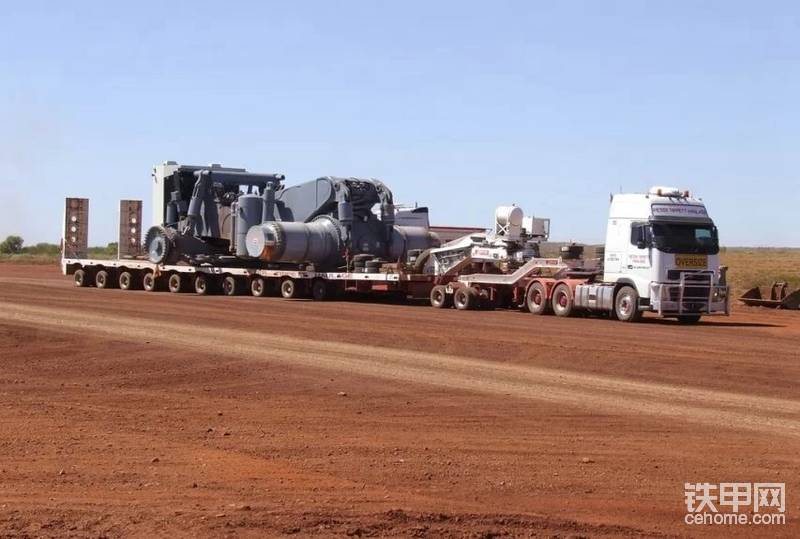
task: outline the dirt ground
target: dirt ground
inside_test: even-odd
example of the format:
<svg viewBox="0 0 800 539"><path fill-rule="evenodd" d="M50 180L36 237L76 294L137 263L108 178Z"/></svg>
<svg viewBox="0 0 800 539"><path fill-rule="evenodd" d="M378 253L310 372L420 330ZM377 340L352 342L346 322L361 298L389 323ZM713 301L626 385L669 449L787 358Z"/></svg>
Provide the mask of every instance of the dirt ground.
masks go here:
<svg viewBox="0 0 800 539"><path fill-rule="evenodd" d="M738 308L730 318L714 318L692 327L649 318L642 324L628 325L603 319L536 317L526 313L438 311L424 306L161 294L76 288L53 267L0 264L0 537L194 536L257 537L275 536L550 537L800 536L800 313ZM685 524L684 482L786 482L786 525L692 526Z"/></svg>

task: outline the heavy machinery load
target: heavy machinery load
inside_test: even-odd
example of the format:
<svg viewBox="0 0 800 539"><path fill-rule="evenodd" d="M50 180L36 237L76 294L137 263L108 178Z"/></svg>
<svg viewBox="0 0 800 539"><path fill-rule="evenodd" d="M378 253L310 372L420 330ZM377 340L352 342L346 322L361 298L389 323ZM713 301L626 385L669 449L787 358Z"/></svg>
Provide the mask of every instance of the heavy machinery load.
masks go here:
<svg viewBox="0 0 800 539"><path fill-rule="evenodd" d="M800 289L788 292L788 283L784 282L776 282L771 285L768 295L763 293L759 287L754 287L746 291L739 299L744 305L782 309L796 310L800 309Z"/></svg>
<svg viewBox="0 0 800 539"><path fill-rule="evenodd" d="M192 264L238 264L258 267L285 264L310 264L321 269L335 269L347 266L352 257L363 256L394 262L405 262L410 252L439 246L438 238L425 227L396 225L392 192L380 181L373 179L326 177L285 188L283 175L250 173L245 170L212 165L207 167L191 166L168 162L154 170L155 223L145 237L145 249L151 262L162 264L185 262Z"/></svg>

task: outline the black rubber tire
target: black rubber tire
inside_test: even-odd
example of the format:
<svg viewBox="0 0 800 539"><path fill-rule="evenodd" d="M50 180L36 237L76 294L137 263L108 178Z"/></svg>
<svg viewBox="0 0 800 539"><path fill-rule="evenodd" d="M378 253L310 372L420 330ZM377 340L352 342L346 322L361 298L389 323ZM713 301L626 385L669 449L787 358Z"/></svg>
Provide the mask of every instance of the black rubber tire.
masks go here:
<svg viewBox="0 0 800 539"><path fill-rule="evenodd" d="M293 299L299 297L299 288L296 281L290 278L286 278L281 281L280 288L280 292L282 297L286 299Z"/></svg>
<svg viewBox="0 0 800 539"><path fill-rule="evenodd" d="M457 310L467 310L474 309L478 302L478 296L472 288L466 286L457 288L454 293L453 296L454 305Z"/></svg>
<svg viewBox="0 0 800 539"><path fill-rule="evenodd" d="M135 290L139 282L136 278L135 274L130 271L123 271L119 273L117 281L120 289L125 290Z"/></svg>
<svg viewBox="0 0 800 539"><path fill-rule="evenodd" d="M168 283L168 290L172 293L179 293L184 292L186 288L185 284L185 280L182 274L174 273L169 276Z"/></svg>
<svg viewBox="0 0 800 539"><path fill-rule="evenodd" d="M614 310L617 319L622 322L636 322L640 320L643 312L638 309L639 298L638 293L632 286L626 285L620 288L615 295L614 304Z"/></svg>
<svg viewBox="0 0 800 539"><path fill-rule="evenodd" d="M231 275L226 275L222 280L221 287L222 285L222 293L227 296L235 296L241 294L243 288L242 279Z"/></svg>
<svg viewBox="0 0 800 539"><path fill-rule="evenodd" d="M215 289L214 277L203 273L196 273L194 280L194 287L196 294L201 295L210 295L214 293Z"/></svg>
<svg viewBox="0 0 800 539"><path fill-rule="evenodd" d="M698 323L701 319L702 315L698 314L692 315L683 315L677 317L678 323L685 325L693 325Z"/></svg>
<svg viewBox="0 0 800 539"><path fill-rule="evenodd" d="M73 278L74 278L74 283L76 287L88 287L90 281L89 276L86 271L82 269L79 269L75 271Z"/></svg>
<svg viewBox="0 0 800 539"><path fill-rule="evenodd" d="M329 291L329 284L325 280L321 279L316 279L312 282L311 289L311 296L314 301L324 301L328 299L330 294Z"/></svg>
<svg viewBox="0 0 800 539"><path fill-rule="evenodd" d="M448 295L446 292L446 286L442 285L435 285L430 292L430 303L433 308L447 308L452 306L453 299L453 295Z"/></svg>
<svg viewBox="0 0 800 539"><path fill-rule="evenodd" d="M526 296L526 306L529 312L536 315L543 315L551 312L551 306L548 300L545 286L541 283L535 281L528 289Z"/></svg>
<svg viewBox="0 0 800 539"><path fill-rule="evenodd" d="M267 295L268 285L267 281L264 277L256 276L251 279L250 285L250 291L252 296L257 297L263 297Z"/></svg>
<svg viewBox="0 0 800 539"><path fill-rule="evenodd" d="M567 285L562 283L556 286L553 291L551 298L551 304L554 314L561 317L568 317L572 315L574 308L574 300L571 288Z"/></svg>
<svg viewBox="0 0 800 539"><path fill-rule="evenodd" d="M155 277L154 273L149 271L145 271L142 276L142 287L145 291L149 292L153 292L158 291L162 283L160 279Z"/></svg>
<svg viewBox="0 0 800 539"><path fill-rule="evenodd" d="M100 289L104 289L111 288L115 281L109 271L105 270L98 270L95 275L95 284L96 288Z"/></svg>

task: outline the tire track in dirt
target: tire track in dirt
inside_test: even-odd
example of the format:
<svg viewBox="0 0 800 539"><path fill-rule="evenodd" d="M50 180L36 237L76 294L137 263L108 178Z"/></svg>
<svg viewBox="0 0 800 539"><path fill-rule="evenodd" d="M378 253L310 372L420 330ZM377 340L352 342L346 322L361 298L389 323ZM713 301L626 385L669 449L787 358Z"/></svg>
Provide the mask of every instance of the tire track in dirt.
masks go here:
<svg viewBox="0 0 800 539"><path fill-rule="evenodd" d="M501 364L489 361L442 354L413 352L375 346L317 341L273 334L250 331L225 329L225 341L203 329L215 329L190 323L169 322L78 312L67 309L40 307L0 301L0 319L64 331L79 331L139 342L149 340L160 344L253 361L264 361L344 372L406 382L548 402L596 412L654 416L733 429L742 429L800 438L800 401L771 398L691 387L634 381L616 377L591 375L532 366Z"/></svg>

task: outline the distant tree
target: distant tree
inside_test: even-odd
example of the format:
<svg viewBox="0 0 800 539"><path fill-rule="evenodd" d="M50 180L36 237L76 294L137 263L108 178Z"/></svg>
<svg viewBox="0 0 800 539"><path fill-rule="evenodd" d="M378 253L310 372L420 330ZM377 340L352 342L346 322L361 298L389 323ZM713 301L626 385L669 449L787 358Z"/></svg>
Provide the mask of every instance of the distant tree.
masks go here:
<svg viewBox="0 0 800 539"><path fill-rule="evenodd" d="M14 235L9 235L0 245L0 254L17 254L22 252L23 245L24 241L22 237Z"/></svg>

